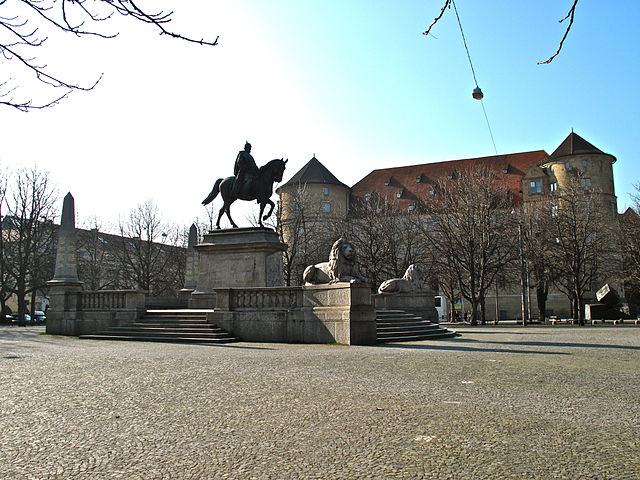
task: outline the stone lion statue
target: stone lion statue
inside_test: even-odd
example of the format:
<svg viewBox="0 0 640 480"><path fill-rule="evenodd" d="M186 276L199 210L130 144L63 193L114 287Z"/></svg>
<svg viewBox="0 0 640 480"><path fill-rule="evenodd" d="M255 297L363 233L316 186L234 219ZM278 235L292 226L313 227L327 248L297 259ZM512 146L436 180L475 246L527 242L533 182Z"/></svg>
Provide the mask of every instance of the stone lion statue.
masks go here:
<svg viewBox="0 0 640 480"><path fill-rule="evenodd" d="M379 294L389 294L408 293L425 290L424 280L424 276L416 264L411 264L407 269L403 277L390 279L385 281L379 286L378 291Z"/></svg>
<svg viewBox="0 0 640 480"><path fill-rule="evenodd" d="M329 257L329 261L308 266L303 273L303 281L307 284L324 284L340 282L351 282L368 283L367 279L359 275L356 260L356 252L352 244L346 238L341 238L333 244Z"/></svg>

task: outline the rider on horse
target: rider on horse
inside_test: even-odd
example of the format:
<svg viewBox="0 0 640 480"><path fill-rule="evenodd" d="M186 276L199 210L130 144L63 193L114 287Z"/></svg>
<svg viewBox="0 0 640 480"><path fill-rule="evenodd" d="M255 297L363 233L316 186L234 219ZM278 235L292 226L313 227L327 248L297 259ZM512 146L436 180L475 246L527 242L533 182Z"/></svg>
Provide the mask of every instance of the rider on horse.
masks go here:
<svg viewBox="0 0 640 480"><path fill-rule="evenodd" d="M251 154L251 144L246 142L243 150L238 153L235 163L234 170L235 180L232 189L233 196L240 198L246 190L246 188L258 175L259 170Z"/></svg>

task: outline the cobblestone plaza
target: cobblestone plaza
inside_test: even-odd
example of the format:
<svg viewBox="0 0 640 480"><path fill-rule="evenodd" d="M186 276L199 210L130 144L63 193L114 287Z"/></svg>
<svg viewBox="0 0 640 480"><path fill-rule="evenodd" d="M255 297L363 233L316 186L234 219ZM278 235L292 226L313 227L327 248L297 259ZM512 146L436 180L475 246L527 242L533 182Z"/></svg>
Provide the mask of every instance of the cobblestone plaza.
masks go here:
<svg viewBox="0 0 640 480"><path fill-rule="evenodd" d="M43 335L43 327L0 327L0 478L10 480L33 479L368 479L517 479L640 479L640 328L632 326L565 327L496 327L462 328L460 338L369 347L240 343L215 346L80 340L76 338Z"/></svg>

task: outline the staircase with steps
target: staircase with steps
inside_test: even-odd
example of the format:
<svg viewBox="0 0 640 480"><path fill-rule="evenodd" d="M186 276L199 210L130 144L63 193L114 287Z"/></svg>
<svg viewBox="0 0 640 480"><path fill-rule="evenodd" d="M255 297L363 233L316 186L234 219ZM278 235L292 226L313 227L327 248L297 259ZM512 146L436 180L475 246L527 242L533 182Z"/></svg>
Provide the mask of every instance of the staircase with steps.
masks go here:
<svg viewBox="0 0 640 480"><path fill-rule="evenodd" d="M378 343L397 342L425 340L449 338L459 335L457 332L444 328L421 317L401 310L388 310L382 309L376 311L376 326Z"/></svg>
<svg viewBox="0 0 640 480"><path fill-rule="evenodd" d="M176 310L148 310L142 318L136 322L123 325L89 335L81 335L80 339L97 339L143 341L211 344L235 342L240 340L217 326L207 323L205 310L194 310L178 309Z"/></svg>

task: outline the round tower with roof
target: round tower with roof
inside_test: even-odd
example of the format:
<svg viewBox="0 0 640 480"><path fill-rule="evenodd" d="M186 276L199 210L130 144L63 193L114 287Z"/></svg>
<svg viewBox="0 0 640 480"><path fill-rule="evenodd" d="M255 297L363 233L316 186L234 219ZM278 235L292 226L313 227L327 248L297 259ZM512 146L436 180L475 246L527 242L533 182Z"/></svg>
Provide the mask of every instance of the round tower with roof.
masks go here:
<svg viewBox="0 0 640 480"><path fill-rule="evenodd" d="M279 202L280 214L279 221L284 225L291 224L293 220L303 215L307 221L320 222L320 223L346 219L349 207L350 188L335 177L314 155L292 178L276 189L280 198ZM284 235L286 243L286 229L284 229Z"/></svg>
<svg viewBox="0 0 640 480"><path fill-rule="evenodd" d="M617 199L615 193L613 171L613 164L616 160L615 156L605 153L572 131L571 133L541 165L549 170L557 181L559 189L568 181L568 175L572 172L579 173L581 182L585 187L594 189L600 194L603 209L612 215L617 215Z"/></svg>
<svg viewBox="0 0 640 480"><path fill-rule="evenodd" d="M557 191L567 184L571 175L578 175L581 183L585 188L591 188L600 195L602 210L611 216L617 215L617 199L615 193L612 164L616 162L616 157L602 151L572 131L566 139L541 163L528 171L523 180L523 194L525 202L535 200L537 195Z"/></svg>

